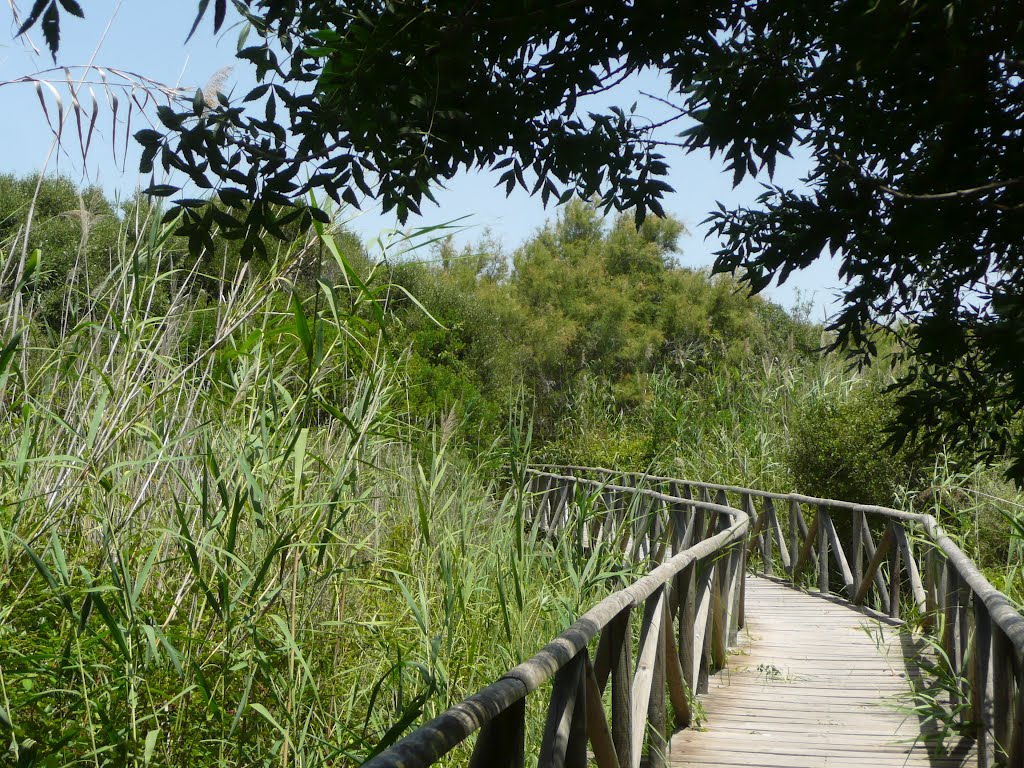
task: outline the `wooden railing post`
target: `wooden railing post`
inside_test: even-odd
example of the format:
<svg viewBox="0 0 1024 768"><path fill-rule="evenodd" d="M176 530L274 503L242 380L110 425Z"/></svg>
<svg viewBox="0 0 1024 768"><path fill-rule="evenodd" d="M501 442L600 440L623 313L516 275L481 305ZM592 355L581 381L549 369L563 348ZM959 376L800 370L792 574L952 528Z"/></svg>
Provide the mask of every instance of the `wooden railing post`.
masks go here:
<svg viewBox="0 0 1024 768"><path fill-rule="evenodd" d="M1014 653L1012 644L1000 627L996 626L993 630L992 657L993 679L993 729L995 760L997 765L1007 765L1007 759L1013 722L1013 688L1012 683L1014 668L1013 658Z"/></svg>
<svg viewBox="0 0 1024 768"><path fill-rule="evenodd" d="M717 593L719 602L719 609L715 611L715 627L713 631L714 649L713 659L717 670L725 666L729 644L736 642L738 607L742 586L740 569L744 567L743 557L746 549L742 541L733 546L742 552L727 551L722 558L722 567L718 569L720 574ZM721 533L731 527L731 521L727 515L719 512L716 516L717 523L715 527L716 533ZM728 506L728 499L724 490L718 490L715 503L721 506Z"/></svg>
<svg viewBox="0 0 1024 768"><path fill-rule="evenodd" d="M581 651L555 673L547 715L547 719L538 762L538 768L560 767L571 768L587 768L587 742L585 656Z"/></svg>
<svg viewBox="0 0 1024 768"><path fill-rule="evenodd" d="M909 538L903 525L898 523L896 530L897 538L913 599L919 613L924 617L927 615L926 598L920 574Z"/></svg>
<svg viewBox="0 0 1024 768"><path fill-rule="evenodd" d="M888 526L892 533L894 545L889 548L889 575L890 579L889 586L889 617L896 619L900 618L901 567L900 550L896 528L898 524L892 521Z"/></svg>
<svg viewBox="0 0 1024 768"><path fill-rule="evenodd" d="M483 725L477 738L469 764L470 768L487 768L492 765L498 768L523 768L525 761L525 697L516 701L494 718Z"/></svg>
<svg viewBox="0 0 1024 768"><path fill-rule="evenodd" d="M561 491L561 484L553 477L549 479L545 494L545 503L540 521L542 532L547 536L550 532L554 518L557 513L557 508Z"/></svg>
<svg viewBox="0 0 1024 768"><path fill-rule="evenodd" d="M611 517L611 496L607 489L602 488L600 492L598 500L594 501L599 505L599 511L595 516L594 523L591 528L592 532L590 540L591 550L604 543L609 534L609 521Z"/></svg>
<svg viewBox="0 0 1024 768"><path fill-rule="evenodd" d="M710 673L711 643L709 641L713 633L713 608L717 566L714 562L704 561L697 580L696 593L696 608L693 619L692 672L688 679L691 685L691 689L698 693L706 693L708 689L708 680Z"/></svg>
<svg viewBox="0 0 1024 768"><path fill-rule="evenodd" d="M679 574L681 578L678 597L677 632L679 655L685 682L690 691L696 691L697 678L694 672L695 668L694 661L701 649L695 649L695 632L698 619L697 565L692 563Z"/></svg>
<svg viewBox="0 0 1024 768"><path fill-rule="evenodd" d="M872 540L869 528L866 524L862 530L862 535L865 552L869 564L864 574L861 584L853 601L855 605L861 605L866 597L872 583L876 586L881 612L888 613L889 607L889 594L880 567L894 541L891 527L887 525L884 530L877 551Z"/></svg>
<svg viewBox="0 0 1024 768"><path fill-rule="evenodd" d="M632 723L631 693L633 684L632 663L632 636L630 620L631 609L627 606L608 625L605 631L609 633L609 652L611 660L611 670L612 690L611 694L612 730L612 739L620 766L629 768L633 765L631 747Z"/></svg>
<svg viewBox="0 0 1024 768"><path fill-rule="evenodd" d="M702 540L710 536L714 530L714 517L705 509L698 508L697 513L697 517L699 522L698 529L700 535L697 540ZM711 502L711 498L707 488L701 486L699 490L699 498L701 502L706 504Z"/></svg>
<svg viewBox="0 0 1024 768"><path fill-rule="evenodd" d="M666 633L671 634L667 602L668 586L662 588L663 595L655 603L654 610L659 612L659 619L657 623L657 634L653 641L656 645L653 665L651 686L648 702L648 735L647 766L651 768L665 768L667 764L668 741L669 737L665 700L668 674L666 667L667 658Z"/></svg>
<svg viewBox="0 0 1024 768"><path fill-rule="evenodd" d="M654 501L649 496L637 492L637 513L635 533L636 539L634 560L649 560L651 556L652 532L652 524L654 513Z"/></svg>
<svg viewBox="0 0 1024 768"><path fill-rule="evenodd" d="M752 552L756 549L761 561L762 574L768 566L765 559L765 552L764 529L766 521L763 513L759 516L754 508L751 493L742 493L740 507L747 516L749 521L749 527L747 533L747 541L745 545L748 552ZM728 504L727 498L724 491L719 491L715 503Z"/></svg>
<svg viewBox="0 0 1024 768"><path fill-rule="evenodd" d="M973 734L976 739L979 768L987 768L991 759L991 742L989 736L991 725L991 714L989 696L989 685L992 633L991 618L987 608L982 600L976 598L973 602L975 622L974 650L971 668L970 684L971 696L971 719L973 723Z"/></svg>
<svg viewBox="0 0 1024 768"><path fill-rule="evenodd" d="M563 481L553 480L551 491L551 500L549 503L547 520L546 521L546 534L551 535L557 531L558 520L563 506L565 493L565 487Z"/></svg>
<svg viewBox="0 0 1024 768"><path fill-rule="evenodd" d="M587 658L586 663L586 700L587 728L591 745L598 768L621 768L616 752L611 732L602 701L603 687L598 683L594 668Z"/></svg>
<svg viewBox="0 0 1024 768"><path fill-rule="evenodd" d="M865 525L865 534L864 545L867 551L867 566L853 599L853 605L862 605L872 584L878 588L879 596L879 602L883 604L883 610L889 612L889 591L882 576L882 564L885 560L895 540L891 526L887 525L877 550L871 541L871 537Z"/></svg>
<svg viewBox="0 0 1024 768"><path fill-rule="evenodd" d="M646 599L631 699L631 724L632 728L630 748L633 768L639 768L644 738L651 712L650 707L656 681L661 684L657 694L662 700L661 716L664 720L663 634L661 626L664 614L665 590L663 585L658 588Z"/></svg>
<svg viewBox="0 0 1024 768"><path fill-rule="evenodd" d="M1014 651L1012 655L1013 680L1012 705L1013 714L1012 718L1010 743L1008 748L1007 765L1012 766L1020 766L1024 761L1024 660Z"/></svg>
<svg viewBox="0 0 1024 768"><path fill-rule="evenodd" d="M971 635L971 620L973 613L969 610L972 597L972 593L966 581L961 577L959 581L960 593L958 599L958 627L960 635L960 641L958 645L958 655L952 660L954 665L954 672L961 683L961 700L968 700L969 695L968 684L965 673L968 660L969 646ZM965 712L961 714L961 723L969 717L969 713Z"/></svg>
<svg viewBox="0 0 1024 768"><path fill-rule="evenodd" d="M791 554L791 550L787 546L775 506L772 497L766 496L764 499L765 515L769 518L769 526L778 546L780 559L785 573L790 574L792 569ZM771 558L771 546L769 541L769 558Z"/></svg>
<svg viewBox="0 0 1024 768"><path fill-rule="evenodd" d="M847 599L851 599L855 596L854 579L847 561L844 549L834 524L830 511L825 505L820 505L819 510L819 515L821 519L820 527L825 529L830 548L843 580L843 586Z"/></svg>
<svg viewBox="0 0 1024 768"><path fill-rule="evenodd" d="M952 563L946 562L946 581L944 593L944 621L941 641L944 652L952 668L952 672L958 676L963 674L967 653L970 634L968 619L968 603L970 599L970 591ZM951 694L955 700L950 702L952 706L959 702L967 693L962 692L958 694Z"/></svg>
<svg viewBox="0 0 1024 768"><path fill-rule="evenodd" d="M672 554L677 554L688 547L687 540L691 533L689 529L687 518L687 511L683 503L676 501L669 504L669 515L672 528ZM669 490L669 494L677 499L682 497L682 490L677 483L673 483Z"/></svg>
<svg viewBox="0 0 1024 768"><path fill-rule="evenodd" d="M790 550L792 554L792 560L789 571L790 580L795 584L797 577L797 567L799 563L800 541L798 534L798 528L797 519L799 512L799 503L794 499L790 499L789 503L788 518L788 525L790 541Z"/></svg>
<svg viewBox="0 0 1024 768"><path fill-rule="evenodd" d="M957 624L959 617L959 611L957 603L960 595L959 576L953 564L947 561L944 568L943 613L942 635L940 641L946 658L952 660L957 653L957 644L959 640L957 629Z"/></svg>
<svg viewBox="0 0 1024 768"><path fill-rule="evenodd" d="M536 489L537 496L536 503L533 514L533 525L543 525L546 515L546 510L549 503L549 491L552 480L548 475L543 475L538 478Z"/></svg>
<svg viewBox="0 0 1024 768"><path fill-rule="evenodd" d="M728 582L731 569L727 559L723 558L715 567L715 578L712 585L711 598L711 617L710 656L711 668L716 671L722 669L726 663L728 646L728 623L729 619L727 614L728 592Z"/></svg>
<svg viewBox="0 0 1024 768"><path fill-rule="evenodd" d="M934 628L937 624L938 598L937 594L938 588L938 580L935 576L938 562L938 551L934 544L928 543L925 558L924 586L926 598L926 610L930 618L930 626Z"/></svg>
<svg viewBox="0 0 1024 768"><path fill-rule="evenodd" d="M810 527L808 527L803 517L799 503L794 501L791 504L791 514L795 517L798 529L801 533L802 541L794 568L794 583L802 570L808 563L819 564L822 553L815 554L815 542L819 537L819 516L815 517Z"/></svg>
<svg viewBox="0 0 1024 768"><path fill-rule="evenodd" d="M536 497L539 484L541 477L535 474L527 473L522 492L525 498L522 499L522 506L525 523L529 524L532 523L534 516L534 509L536 502Z"/></svg>
<svg viewBox="0 0 1024 768"><path fill-rule="evenodd" d="M826 529L827 511L823 505L818 505L815 523L817 530L818 552L818 585L820 594L830 594L829 580L828 533Z"/></svg>
<svg viewBox="0 0 1024 768"><path fill-rule="evenodd" d="M679 617L681 621L685 618L682 614L685 603L685 595L679 600L673 591L672 598L666 606L666 613L663 624L666 681L675 719L676 726L683 728L691 724L692 716L687 685L683 670L679 647L676 641L676 628L673 624L671 604L676 603L679 607Z"/></svg>
<svg viewBox="0 0 1024 768"><path fill-rule="evenodd" d="M691 546L699 541L702 536L702 529L700 523L700 516L694 504L690 503L685 503L684 507L687 511L687 538L688 546ZM692 500L692 487L688 484L684 484L682 488L681 498L688 500Z"/></svg>
<svg viewBox="0 0 1024 768"><path fill-rule="evenodd" d="M616 487L611 490L612 506L610 513L612 524L610 531L611 539L619 549L624 551L625 541L628 537L623 527L628 517L628 500L624 491ZM612 478L608 477L608 482L613 485Z"/></svg>
<svg viewBox="0 0 1024 768"><path fill-rule="evenodd" d="M863 534L867 524L865 512L852 512L851 517L852 534L851 538L853 563L852 568L854 595L859 594L863 580L863 559L864 547Z"/></svg>
<svg viewBox="0 0 1024 768"><path fill-rule="evenodd" d="M770 504L770 499L762 498L762 511L761 516L763 521L762 534L762 558L763 574L770 576L774 576L773 549L773 542L774 530L771 515L772 508Z"/></svg>
<svg viewBox="0 0 1024 768"><path fill-rule="evenodd" d="M735 602L733 609L733 620L730 635L730 644L735 644L737 640L738 630L744 628L746 611L746 586L747 558L747 549L740 545L735 547L736 551L734 556L736 560L734 567L735 578L738 583Z"/></svg>

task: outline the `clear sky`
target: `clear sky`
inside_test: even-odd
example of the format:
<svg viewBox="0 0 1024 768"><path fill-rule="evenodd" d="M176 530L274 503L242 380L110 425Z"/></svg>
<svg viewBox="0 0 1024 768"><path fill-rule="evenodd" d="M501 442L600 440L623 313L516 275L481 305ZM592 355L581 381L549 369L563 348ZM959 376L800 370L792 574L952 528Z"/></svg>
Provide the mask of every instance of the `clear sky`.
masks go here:
<svg viewBox="0 0 1024 768"><path fill-rule="evenodd" d="M133 72L166 84L193 88L204 85L218 70L233 64L239 28L232 26L216 38L212 35L212 17L205 20L191 41L185 43L197 4L192 0L89 0L81 3L88 17L84 21L62 14L62 40L57 65L70 67L92 62L100 66ZM38 54L20 40L14 40L13 12L4 4L9 31L0 40L0 172L30 173L42 167L51 149L52 137L34 84L9 82L54 66L37 30L34 39ZM496 186L497 174L479 172L460 175L436 194L440 205L425 204L422 217L408 226L435 224L466 217L456 238L460 244L474 242L488 228L509 253L556 214L518 188L509 198ZM666 211L684 221L690 233L681 240L681 265L695 267L710 266L717 245L699 224L718 200L727 206L752 203L762 187L749 179L734 189L719 160L704 155L665 150L671 170L668 182L677 190L666 198ZM101 106L87 161L83 167L75 119L68 119L65 129L66 153L56 153L47 168L104 187L110 194L129 193L141 183L137 173L138 153L133 141L124 142L127 94L121 94L117 134L112 142L111 110L101 86L92 87ZM784 286L768 289L768 295L786 307L794 305L798 293L814 302L814 318L821 320L834 305L838 279L836 263L824 257L808 269L791 277ZM641 94L667 95L667 83L652 73L642 73L614 90L582 106L592 109L614 104L626 107L638 100L637 112L658 121L668 114L665 107ZM395 220L372 209L353 215L350 226L369 240L398 225ZM224 90L242 96L255 83L244 61L229 76ZM797 158L778 167L775 180L785 185L796 183L806 169L806 160ZM44 87L51 119L56 119L55 101ZM87 89L80 94L81 103L91 112L91 96ZM132 117L132 133L146 125L137 113ZM62 69L48 75L62 81ZM24 14L31 2L19 2ZM122 170L122 152L128 153ZM60 92L67 102L67 87ZM82 133L89 133L86 119Z"/></svg>

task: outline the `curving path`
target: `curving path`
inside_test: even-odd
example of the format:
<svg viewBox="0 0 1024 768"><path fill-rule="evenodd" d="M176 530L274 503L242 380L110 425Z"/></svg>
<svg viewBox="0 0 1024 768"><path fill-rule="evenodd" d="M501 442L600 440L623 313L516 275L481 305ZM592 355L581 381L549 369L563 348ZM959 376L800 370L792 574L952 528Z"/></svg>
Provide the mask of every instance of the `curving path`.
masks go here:
<svg viewBox="0 0 1024 768"><path fill-rule="evenodd" d="M933 516L791 493L787 494L595 468L549 466L528 469L527 520L546 536L571 536L580 552L597 542L658 564L650 572L599 601L532 656L364 764L366 768L426 768L450 757L458 746L473 736L469 768L522 768L536 750L540 768L668 768L861 768L960 768L965 765L1024 767L1024 617L945 533ZM965 689L957 694L978 740L951 740L942 756L933 750L936 724L912 712L911 684L934 688L936 682L919 668L939 644ZM817 593L805 593L771 577L744 575L759 566L770 572L779 563L792 580L817 570ZM874 597L888 614L924 617L931 640L907 632L900 622L856 606ZM527 700L546 707L538 751L528 737ZM720 670L695 700L687 683L706 680L708 665ZM934 712L946 719L951 703L937 695ZM672 722L696 724L669 737Z"/></svg>
<svg viewBox="0 0 1024 768"><path fill-rule="evenodd" d="M923 735L930 726L908 712L909 677L920 675L911 660L921 648L909 646L897 623L868 610L860 611L835 598L803 592L764 577L746 576L746 625L727 668L711 678L708 693L700 699L706 715L705 726L681 731L671 739L668 764L679 767L780 768L860 768L955 768L977 762L969 743L946 742L952 753L940 758L932 755Z"/></svg>

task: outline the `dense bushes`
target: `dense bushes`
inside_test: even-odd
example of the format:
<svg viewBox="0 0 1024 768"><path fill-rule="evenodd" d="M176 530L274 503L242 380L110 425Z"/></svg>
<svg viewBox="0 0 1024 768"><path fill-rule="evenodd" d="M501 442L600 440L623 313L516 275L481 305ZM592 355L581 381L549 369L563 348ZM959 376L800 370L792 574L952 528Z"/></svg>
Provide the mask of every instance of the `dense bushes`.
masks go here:
<svg viewBox="0 0 1024 768"><path fill-rule="evenodd" d="M18 177L0 174L0 249L4 255L0 262L0 273L13 283L14 273L32 271L25 283L37 303L39 315L52 327L61 328L73 326L88 301L89 294L111 271L111 265L119 259L120 221L113 207L97 188L80 189L67 178L48 179L37 188L38 177ZM30 210L33 216L28 227Z"/></svg>
<svg viewBox="0 0 1024 768"><path fill-rule="evenodd" d="M922 476L922 468L912 460L906 446L895 454L886 447L887 429L895 413L892 401L877 384L865 382L846 393L839 387L818 391L796 409L791 423L786 459L786 466L794 488L811 495L888 506L894 504L899 489L918 486Z"/></svg>
<svg viewBox="0 0 1024 768"><path fill-rule="evenodd" d="M584 442L625 442L625 451L580 451L593 459L647 461L673 444L664 434L656 438L649 427L654 414L638 415L652 404L651 377L667 376L683 385L690 377L736 369L757 370L765 357L787 366L812 361L821 331L767 302L745 297L732 279L681 267L674 261L683 225L672 219L648 218L639 230L627 214L605 222L594 205L575 200L507 260L495 244L487 240L458 254L449 243L442 244L431 264L399 264L391 277L419 299L436 323L411 302L399 299L392 306L403 327L398 341L409 346L411 400L421 412L473 401L478 413L497 414L524 388L532 399L539 436L565 444L577 434ZM586 436L576 427L586 420Z"/></svg>

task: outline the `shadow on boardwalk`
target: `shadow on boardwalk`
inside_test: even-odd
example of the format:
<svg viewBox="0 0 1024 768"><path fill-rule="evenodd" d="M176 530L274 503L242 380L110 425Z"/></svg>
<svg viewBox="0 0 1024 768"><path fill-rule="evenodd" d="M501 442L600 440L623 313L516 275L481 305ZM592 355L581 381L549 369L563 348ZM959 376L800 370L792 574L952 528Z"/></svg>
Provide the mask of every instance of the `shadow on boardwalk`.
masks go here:
<svg viewBox="0 0 1024 768"><path fill-rule="evenodd" d="M702 697L703 726L678 732L670 742L669 761L672 766L747 768L802 768L872 766L879 768L957 768L974 763L973 741L952 737L946 741L947 755L934 754L935 739L941 732L940 724L913 710L912 683L924 691L932 690L920 663L929 648L904 630L901 624L868 609L855 609L837 597L799 591L778 580L747 576L746 627L728 668L711 678L708 693Z"/></svg>

